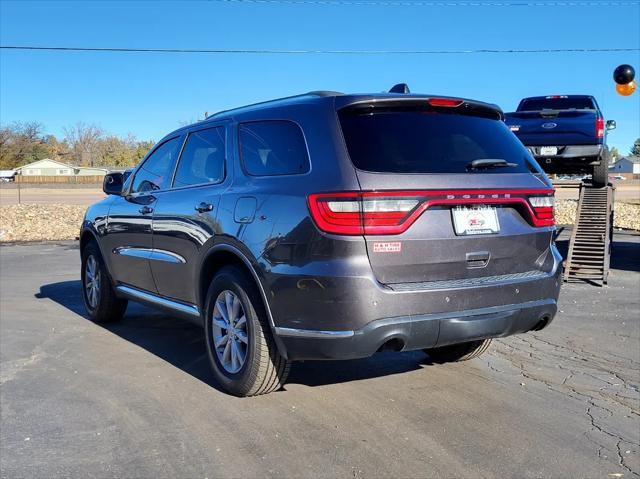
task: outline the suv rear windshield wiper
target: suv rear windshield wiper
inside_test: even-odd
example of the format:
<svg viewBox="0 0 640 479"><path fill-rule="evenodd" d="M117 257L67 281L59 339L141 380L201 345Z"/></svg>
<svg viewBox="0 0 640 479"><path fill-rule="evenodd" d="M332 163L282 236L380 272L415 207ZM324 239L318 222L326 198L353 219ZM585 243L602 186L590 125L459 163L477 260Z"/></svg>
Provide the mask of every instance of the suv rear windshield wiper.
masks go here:
<svg viewBox="0 0 640 479"><path fill-rule="evenodd" d="M503 159L476 159L466 165L467 170L475 170L492 168L501 167L515 167L519 166L515 163L510 163Z"/></svg>

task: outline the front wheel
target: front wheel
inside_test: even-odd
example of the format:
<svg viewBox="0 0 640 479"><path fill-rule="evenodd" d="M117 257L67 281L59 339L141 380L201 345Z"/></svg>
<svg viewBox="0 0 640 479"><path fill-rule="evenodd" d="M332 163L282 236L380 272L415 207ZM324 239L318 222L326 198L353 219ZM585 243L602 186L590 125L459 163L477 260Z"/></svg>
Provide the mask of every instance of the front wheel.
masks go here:
<svg viewBox="0 0 640 479"><path fill-rule="evenodd" d="M105 323L120 320L123 316L126 310L128 302L116 296L107 273L100 251L95 243L91 241L82 251L81 260L82 258L81 275L84 303L88 314L92 320L98 323Z"/></svg>
<svg viewBox="0 0 640 479"><path fill-rule="evenodd" d="M433 348L424 350L425 353L429 355L430 359L435 363L441 363L465 361L478 357L488 349L491 343L491 339L486 339L482 340L479 340Z"/></svg>
<svg viewBox="0 0 640 479"><path fill-rule="evenodd" d="M245 272L236 267L224 267L216 274L209 288L206 299L205 318L205 330L207 351L214 375L225 390L234 395L242 397L264 394L280 389L284 385L290 369L290 363L279 352L274 341L263 304L255 285Z"/></svg>

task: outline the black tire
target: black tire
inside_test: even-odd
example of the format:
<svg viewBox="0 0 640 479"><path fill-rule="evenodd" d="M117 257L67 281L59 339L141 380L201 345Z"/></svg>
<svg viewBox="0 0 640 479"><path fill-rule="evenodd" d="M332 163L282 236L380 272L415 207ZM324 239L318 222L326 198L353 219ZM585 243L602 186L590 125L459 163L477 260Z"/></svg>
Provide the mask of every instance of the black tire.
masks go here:
<svg viewBox="0 0 640 479"><path fill-rule="evenodd" d="M489 347L491 343L492 339L487 339L483 340L480 340L450 345L434 348L424 350L425 353L428 354L432 362L440 364L444 363L464 361L478 357L484 353Z"/></svg>
<svg viewBox="0 0 640 479"><path fill-rule="evenodd" d="M606 186L608 183L608 176L609 156L606 152L601 154L600 160L600 164L593 167L592 179L595 186Z"/></svg>
<svg viewBox="0 0 640 479"><path fill-rule="evenodd" d="M225 391L236 396L245 397L266 394L279 389L283 386L289 373L291 363L280 354L274 341L264 306L253 280L239 267L229 266L221 269L215 276L208 289L205 306L205 330L207 351L215 378ZM246 318L243 324L244 329L242 333L248 342L241 344L237 339L235 349L241 348L244 352L244 360L239 370L230 372L228 363L224 365L226 344L231 330L238 331L235 326L225 329L220 326L221 313L217 310L220 317L215 322L216 302L228 292L232 293L233 301L239 300L242 309L240 313ZM222 333L216 336L219 342L216 350L214 332L221 333L225 331L227 338L225 342ZM223 302L223 306L228 315L227 303ZM235 333L230 334L235 337Z"/></svg>
<svg viewBox="0 0 640 479"><path fill-rule="evenodd" d="M115 293L109 277L106 270L102 256L96 243L92 241L86 245L82 251L81 258L81 280L84 305L90 318L97 323L107 323L121 320L127 308L128 301L117 297ZM98 285L95 296L92 296L89 290L87 282L89 279L87 265L94 260L97 268Z"/></svg>

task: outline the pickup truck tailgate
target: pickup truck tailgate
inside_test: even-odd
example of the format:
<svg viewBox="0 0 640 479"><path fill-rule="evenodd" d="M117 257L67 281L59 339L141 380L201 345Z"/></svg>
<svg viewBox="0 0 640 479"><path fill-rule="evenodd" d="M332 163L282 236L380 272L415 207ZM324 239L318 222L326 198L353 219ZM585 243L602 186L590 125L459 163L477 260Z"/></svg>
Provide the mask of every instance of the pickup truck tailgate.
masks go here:
<svg viewBox="0 0 640 479"><path fill-rule="evenodd" d="M510 128L526 146L562 145L581 145L598 143L596 128L597 114L596 110L544 110L540 111L529 111L510 113L505 114L505 121Z"/></svg>

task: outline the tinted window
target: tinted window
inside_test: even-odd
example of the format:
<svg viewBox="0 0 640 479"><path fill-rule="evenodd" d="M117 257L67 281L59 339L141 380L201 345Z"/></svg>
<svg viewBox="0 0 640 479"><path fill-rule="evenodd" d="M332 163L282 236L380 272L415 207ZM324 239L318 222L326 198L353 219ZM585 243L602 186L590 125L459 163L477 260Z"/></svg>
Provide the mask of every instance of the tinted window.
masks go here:
<svg viewBox="0 0 640 479"><path fill-rule="evenodd" d="M247 173L254 176L265 176L299 174L308 172L310 168L309 159L303 134L299 126L292 122L286 121L261 121L241 124L239 130L241 156L244 167Z"/></svg>
<svg viewBox="0 0 640 479"><path fill-rule="evenodd" d="M595 109L592 99L585 97L580 98L555 98L531 99L523 100L521 104L518 108L518 111L540 111L545 109L558 110L581 109Z"/></svg>
<svg viewBox="0 0 640 479"><path fill-rule="evenodd" d="M365 171L403 173L462 173L471 171L479 173L514 173L531 171L526 161L530 154L502 121L478 117L422 111L387 111L379 113L340 112L340 121L350 157L356 167ZM477 169L468 168L471 162L480 159L501 159L513 164L512 166Z"/></svg>
<svg viewBox="0 0 640 479"><path fill-rule="evenodd" d="M189 135L178 165L174 182L175 187L207 183L219 183L224 179L225 150L224 127L218 127L194 132Z"/></svg>
<svg viewBox="0 0 640 479"><path fill-rule="evenodd" d="M132 190L134 192L145 192L166 189L169 185L170 178L172 173L173 166L178 155L181 144L180 138L176 137L164 143L153 152L144 162L135 174Z"/></svg>

